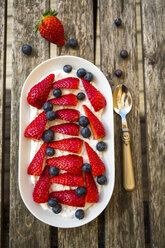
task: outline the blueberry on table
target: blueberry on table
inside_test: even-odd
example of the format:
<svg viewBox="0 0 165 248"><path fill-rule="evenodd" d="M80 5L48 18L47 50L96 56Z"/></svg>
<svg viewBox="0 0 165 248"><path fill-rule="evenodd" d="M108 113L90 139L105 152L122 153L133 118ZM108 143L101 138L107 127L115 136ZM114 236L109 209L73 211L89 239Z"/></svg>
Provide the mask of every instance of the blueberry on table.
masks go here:
<svg viewBox="0 0 165 248"><path fill-rule="evenodd" d="M87 72L85 76L84 77L85 80L89 82L91 82L93 79L93 74L91 72Z"/></svg>
<svg viewBox="0 0 165 248"><path fill-rule="evenodd" d="M52 210L55 214L59 214L61 212L62 208L61 204L58 203L57 205L52 208Z"/></svg>
<svg viewBox="0 0 165 248"><path fill-rule="evenodd" d="M87 192L87 191L86 187L80 187L76 188L75 192L77 196L84 196Z"/></svg>
<svg viewBox="0 0 165 248"><path fill-rule="evenodd" d="M69 46L74 49L75 48L76 48L78 44L77 39L73 38L71 39L69 39Z"/></svg>
<svg viewBox="0 0 165 248"><path fill-rule="evenodd" d="M42 140L47 143L51 142L54 138L54 132L51 130L45 130L42 135Z"/></svg>
<svg viewBox="0 0 165 248"><path fill-rule="evenodd" d="M85 127L81 129L81 135L85 138L89 138L91 136L91 132L89 128L87 127Z"/></svg>
<svg viewBox="0 0 165 248"><path fill-rule="evenodd" d="M80 126L85 127L89 124L89 120L86 116L83 116L79 117L79 118L78 122Z"/></svg>
<svg viewBox="0 0 165 248"><path fill-rule="evenodd" d="M97 178L97 183L101 185L103 185L107 183L107 179L105 175L99 175Z"/></svg>
<svg viewBox="0 0 165 248"><path fill-rule="evenodd" d="M25 43L22 47L22 52L27 55L31 55L32 51L32 47L30 45L26 44Z"/></svg>
<svg viewBox="0 0 165 248"><path fill-rule="evenodd" d="M84 100L85 98L85 94L83 92L79 92L77 95L77 99L80 100Z"/></svg>
<svg viewBox="0 0 165 248"><path fill-rule="evenodd" d="M57 199L55 198L50 198L48 201L48 205L51 207L55 207L58 203Z"/></svg>
<svg viewBox="0 0 165 248"><path fill-rule="evenodd" d="M76 209L75 216L77 219L83 219L84 217L84 210L80 209L78 209L77 211Z"/></svg>
<svg viewBox="0 0 165 248"><path fill-rule="evenodd" d="M55 176L59 174L59 169L56 167L50 167L49 172L49 173L51 176Z"/></svg>
<svg viewBox="0 0 165 248"><path fill-rule="evenodd" d="M56 119L56 112L54 111L47 111L46 114L46 118L47 120L52 121Z"/></svg>
<svg viewBox="0 0 165 248"><path fill-rule="evenodd" d="M88 163L84 163L82 166L82 170L86 172L92 171L91 170L92 168L90 164Z"/></svg>
<svg viewBox="0 0 165 248"><path fill-rule="evenodd" d="M48 147L47 146L46 152L45 152L47 156L52 156L56 153L55 152L54 148Z"/></svg>
<svg viewBox="0 0 165 248"><path fill-rule="evenodd" d="M83 68L79 68L77 71L77 73L76 73L79 78L83 78L85 76L86 72L87 71Z"/></svg>
<svg viewBox="0 0 165 248"><path fill-rule="evenodd" d="M118 68L115 72L115 76L117 77L121 77L122 75L122 71L119 69Z"/></svg>
<svg viewBox="0 0 165 248"><path fill-rule="evenodd" d="M64 72L69 73L72 71L72 66L70 65L65 65L63 68Z"/></svg>
<svg viewBox="0 0 165 248"><path fill-rule="evenodd" d="M97 143L96 148L98 151L105 151L107 148L107 144L105 142L101 141L102 142Z"/></svg>
<svg viewBox="0 0 165 248"><path fill-rule="evenodd" d="M121 25L122 24L122 20L120 18L116 18L114 22L117 27Z"/></svg>
<svg viewBox="0 0 165 248"><path fill-rule="evenodd" d="M61 89L57 89L59 88L53 90L53 95L57 98L59 98L62 94L62 93Z"/></svg>
<svg viewBox="0 0 165 248"><path fill-rule="evenodd" d="M47 102L43 105L43 109L45 112L50 111L53 109L53 104L49 102Z"/></svg>
<svg viewBox="0 0 165 248"><path fill-rule="evenodd" d="M121 50L120 55L123 59L127 58L128 57L128 53L127 50L123 50L125 49Z"/></svg>

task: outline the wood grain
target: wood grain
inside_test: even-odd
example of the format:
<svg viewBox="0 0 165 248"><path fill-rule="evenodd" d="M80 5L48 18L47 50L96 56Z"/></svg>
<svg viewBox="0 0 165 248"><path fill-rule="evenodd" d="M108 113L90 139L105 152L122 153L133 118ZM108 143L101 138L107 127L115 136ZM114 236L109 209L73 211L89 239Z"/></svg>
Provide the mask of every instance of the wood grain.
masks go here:
<svg viewBox="0 0 165 248"><path fill-rule="evenodd" d="M126 248L126 247L135 248L140 248L144 247L143 203L141 156L140 132L139 103L139 94L137 49L136 36L136 8L135 1L122 1L102 0L99 2L100 6L100 28L101 50L101 68L109 81L113 89L120 83L124 83L129 88L132 95L133 103L132 109L127 118L128 123L131 133L131 137L132 157L135 175L135 190L132 192L127 192L123 190L122 173L122 160L121 137L121 122L120 117L114 114L115 138L115 165L116 169L114 193L110 202L105 212L105 247ZM129 52L129 57L125 60L120 57L120 50L125 49ZM121 69L123 72L123 76L119 79L113 76L116 69ZM118 17L122 18L122 26L117 28L114 23L114 20Z"/></svg>
<svg viewBox="0 0 165 248"><path fill-rule="evenodd" d="M93 0L84 0L80 1L74 0L73 1L69 0L59 0L58 3L57 10L59 13L59 18L62 22L64 26L66 43L64 47L58 49L57 53L60 55L68 54L82 57L94 63L94 46L93 23ZM96 218L95 220L86 225L82 227L69 229L59 229L58 234L58 247L61 248L65 247L74 248L83 247L81 248L91 247L93 248L98 247L98 222ZM72 49L68 47L68 40L71 38L76 38L78 41L78 49Z"/></svg>
<svg viewBox="0 0 165 248"><path fill-rule="evenodd" d="M165 96L165 28L165 2L160 0L154 1L155 0L147 1L145 0L141 2L142 10L143 51L144 61L144 75L145 97L146 127L147 147L147 162L149 181L148 179L149 187L149 202L150 214L151 236L151 247L155 248L158 247L165 247L165 199L164 195L165 189L165 179L164 181L165 169L164 163L165 159L165 144L164 140L165 134L165 106L164 102Z"/></svg>
<svg viewBox="0 0 165 248"><path fill-rule="evenodd" d="M13 73L11 95L11 138L10 181L10 238L9 243L10 247L46 247L44 248L50 247L49 226L44 224L31 215L31 214L26 208L21 199L18 187L18 149L19 127L19 100L22 87L24 81L33 68L49 57L49 43L43 39L40 35L35 33L34 28L36 24L41 17L41 13L49 7L49 1L41 0L32 1L20 0L14 0L13 5L13 23L14 21L13 30ZM33 49L32 55L28 56L24 55L21 50L23 44L30 44Z"/></svg>

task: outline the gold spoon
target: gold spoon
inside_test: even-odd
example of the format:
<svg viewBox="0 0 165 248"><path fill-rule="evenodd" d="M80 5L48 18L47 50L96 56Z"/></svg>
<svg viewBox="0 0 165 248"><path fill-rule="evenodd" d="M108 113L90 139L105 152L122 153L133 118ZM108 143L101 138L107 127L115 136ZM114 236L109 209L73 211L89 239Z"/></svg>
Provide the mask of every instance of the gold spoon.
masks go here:
<svg viewBox="0 0 165 248"><path fill-rule="evenodd" d="M116 88L113 94L113 103L114 111L121 116L122 122L122 131L123 151L123 183L124 189L128 191L132 191L135 187L134 171L133 170L132 159L130 145L130 133L127 125L126 116L130 111L132 107L132 98L130 93L125 85L121 84L116 87Z"/></svg>

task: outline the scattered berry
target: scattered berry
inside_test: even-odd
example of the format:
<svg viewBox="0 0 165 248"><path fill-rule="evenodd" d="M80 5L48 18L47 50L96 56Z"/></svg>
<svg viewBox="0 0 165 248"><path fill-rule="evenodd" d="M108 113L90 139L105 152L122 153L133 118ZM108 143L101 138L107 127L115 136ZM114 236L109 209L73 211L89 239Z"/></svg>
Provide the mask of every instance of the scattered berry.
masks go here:
<svg viewBox="0 0 165 248"><path fill-rule="evenodd" d="M78 122L80 126L85 127L89 124L89 120L86 116L83 116L79 117L79 118Z"/></svg>
<svg viewBox="0 0 165 248"><path fill-rule="evenodd" d="M121 77L122 75L122 71L119 69L118 68L115 72L116 77Z"/></svg>
<svg viewBox="0 0 165 248"><path fill-rule="evenodd" d="M92 171L91 170L92 168L90 164L88 163L84 163L82 166L82 170L86 172Z"/></svg>
<svg viewBox="0 0 165 248"><path fill-rule="evenodd" d="M22 46L22 52L27 55L31 55L32 51L32 47L30 45L26 44Z"/></svg>
<svg viewBox="0 0 165 248"><path fill-rule="evenodd" d="M47 102L43 105L43 109L45 112L53 110L53 104L49 102Z"/></svg>
<svg viewBox="0 0 165 248"><path fill-rule="evenodd" d="M52 208L52 210L55 214L59 214L61 212L62 208L61 204L58 203L57 205Z"/></svg>
<svg viewBox="0 0 165 248"><path fill-rule="evenodd" d="M87 187L77 187L75 192L76 192L77 197L78 196L82 196L85 195L87 191L86 188Z"/></svg>
<svg viewBox="0 0 165 248"><path fill-rule="evenodd" d="M57 199L54 198L50 198L48 201L48 205L51 207L55 207L58 203Z"/></svg>
<svg viewBox="0 0 165 248"><path fill-rule="evenodd" d="M84 77L85 80L89 82L91 82L93 79L93 74L91 72L87 72L85 76Z"/></svg>
<svg viewBox="0 0 165 248"><path fill-rule="evenodd" d="M101 185L103 185L107 183L107 179L105 175L99 175L97 178L97 183Z"/></svg>
<svg viewBox="0 0 165 248"><path fill-rule="evenodd" d="M47 156L53 156L55 153L54 149L50 147L47 147L46 152L45 152Z"/></svg>
<svg viewBox="0 0 165 248"><path fill-rule="evenodd" d="M123 59L127 58L128 56L128 52L125 50L121 50L120 55Z"/></svg>
<svg viewBox="0 0 165 248"><path fill-rule="evenodd" d="M69 40L69 46L74 49L75 48L76 48L78 44L77 39L73 38Z"/></svg>
<svg viewBox="0 0 165 248"><path fill-rule="evenodd" d="M79 92L77 95L77 99L80 100L84 100L85 98L85 94L83 92Z"/></svg>
<svg viewBox="0 0 165 248"><path fill-rule="evenodd" d="M62 94L62 93L61 89L57 89L59 88L53 90L53 95L57 98L59 98Z"/></svg>
<svg viewBox="0 0 165 248"><path fill-rule="evenodd" d="M122 24L122 20L120 18L116 18L114 22L117 27L121 25Z"/></svg>
<svg viewBox="0 0 165 248"><path fill-rule="evenodd" d="M89 138L91 136L91 132L89 128L87 127L85 127L81 129L81 135L85 138Z"/></svg>
<svg viewBox="0 0 165 248"><path fill-rule="evenodd" d="M49 172L50 175L53 176L57 176L59 173L59 169L56 167L50 167Z"/></svg>
<svg viewBox="0 0 165 248"><path fill-rule="evenodd" d="M101 141L102 142L97 143L96 148L98 151L105 151L107 148L107 144L105 142Z"/></svg>
<svg viewBox="0 0 165 248"><path fill-rule="evenodd" d="M85 76L86 72L87 71L83 68L79 68L77 71L77 76L81 78L83 78Z"/></svg>
<svg viewBox="0 0 165 248"><path fill-rule="evenodd" d="M47 111L46 114L46 119L50 121L52 121L56 119L56 115L55 111Z"/></svg>
<svg viewBox="0 0 165 248"><path fill-rule="evenodd" d="M54 138L54 132L51 130L45 130L42 135L42 137L43 141L47 143L51 142Z"/></svg>
<svg viewBox="0 0 165 248"><path fill-rule="evenodd" d="M70 65L65 65L63 68L64 72L69 73L72 71L72 66Z"/></svg>
<svg viewBox="0 0 165 248"><path fill-rule="evenodd" d="M75 216L77 219L83 219L84 217L84 210L80 209L78 209L77 211L76 209Z"/></svg>

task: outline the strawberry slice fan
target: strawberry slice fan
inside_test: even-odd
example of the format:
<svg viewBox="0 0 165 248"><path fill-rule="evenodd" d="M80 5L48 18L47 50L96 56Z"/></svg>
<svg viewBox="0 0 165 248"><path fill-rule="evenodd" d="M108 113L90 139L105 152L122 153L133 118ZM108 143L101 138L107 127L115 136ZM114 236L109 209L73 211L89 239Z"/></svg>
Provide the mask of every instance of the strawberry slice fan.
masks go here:
<svg viewBox="0 0 165 248"><path fill-rule="evenodd" d="M71 77L67 77L69 78L65 78L57 81L53 84L53 88L73 89L78 89L79 85L79 79L77 78Z"/></svg>

